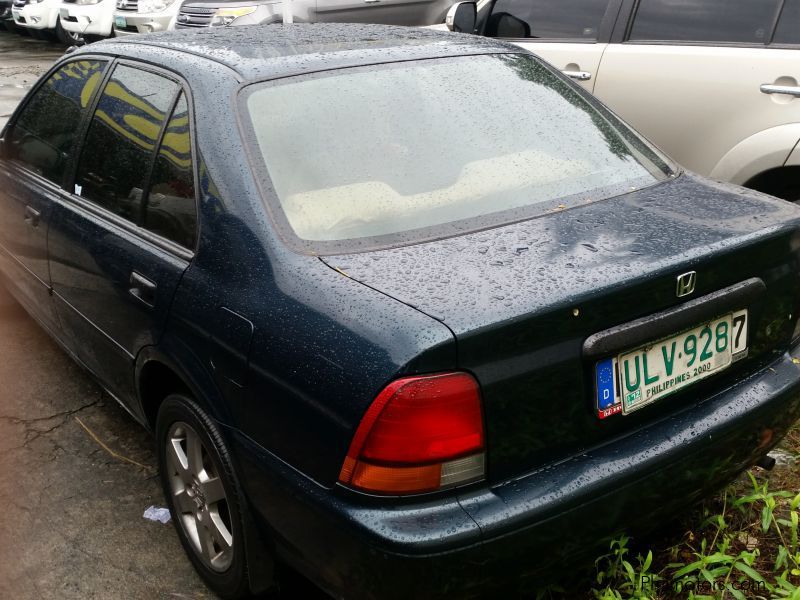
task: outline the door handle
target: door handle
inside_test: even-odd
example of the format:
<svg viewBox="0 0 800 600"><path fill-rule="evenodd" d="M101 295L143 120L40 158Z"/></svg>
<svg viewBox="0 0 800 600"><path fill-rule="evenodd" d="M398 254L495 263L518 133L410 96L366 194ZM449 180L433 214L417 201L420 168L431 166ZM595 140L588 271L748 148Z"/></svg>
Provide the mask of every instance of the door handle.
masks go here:
<svg viewBox="0 0 800 600"><path fill-rule="evenodd" d="M578 81L586 81L591 80L592 76L591 72L581 71L563 70L562 73L566 76Z"/></svg>
<svg viewBox="0 0 800 600"><path fill-rule="evenodd" d="M765 94L783 94L800 97L800 87L770 84L762 84L760 87L760 91Z"/></svg>
<svg viewBox="0 0 800 600"><path fill-rule="evenodd" d="M24 221L28 224L35 228L38 227L40 221L41 213L30 206L25 206L25 212Z"/></svg>
<svg viewBox="0 0 800 600"><path fill-rule="evenodd" d="M153 282L135 271L130 274L130 284L129 293L139 301L148 307L153 308L155 304L157 285Z"/></svg>

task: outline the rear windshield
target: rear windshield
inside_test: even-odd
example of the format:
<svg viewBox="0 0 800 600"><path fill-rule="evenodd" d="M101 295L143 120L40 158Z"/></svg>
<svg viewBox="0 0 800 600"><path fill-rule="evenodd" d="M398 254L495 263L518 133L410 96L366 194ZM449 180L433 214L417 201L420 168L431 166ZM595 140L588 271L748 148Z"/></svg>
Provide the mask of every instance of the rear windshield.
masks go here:
<svg viewBox="0 0 800 600"><path fill-rule="evenodd" d="M249 119L249 134L267 200L288 241L312 253L348 252L413 243L487 228L610 197L657 182L671 173L667 161L602 107L530 56L498 54L430 60L331 71L248 86L244 101Z"/></svg>

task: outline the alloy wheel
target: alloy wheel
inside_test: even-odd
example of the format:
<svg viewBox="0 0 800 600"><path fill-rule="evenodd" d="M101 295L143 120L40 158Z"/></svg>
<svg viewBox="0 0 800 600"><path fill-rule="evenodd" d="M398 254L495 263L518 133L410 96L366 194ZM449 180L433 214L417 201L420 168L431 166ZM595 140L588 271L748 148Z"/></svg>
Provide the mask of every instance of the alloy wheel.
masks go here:
<svg viewBox="0 0 800 600"><path fill-rule="evenodd" d="M185 422L175 422L169 429L166 448L170 487L173 498L173 504L182 528L198 556L208 568L216 572L225 572L232 564L234 552L234 543L232 522L226 492L216 466L197 432Z"/></svg>

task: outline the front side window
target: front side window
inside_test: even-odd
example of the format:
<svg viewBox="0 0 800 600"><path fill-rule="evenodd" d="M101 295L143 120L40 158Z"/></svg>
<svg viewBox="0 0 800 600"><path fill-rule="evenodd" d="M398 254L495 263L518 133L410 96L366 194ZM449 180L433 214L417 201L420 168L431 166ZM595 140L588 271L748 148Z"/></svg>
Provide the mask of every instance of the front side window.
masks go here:
<svg viewBox="0 0 800 600"><path fill-rule="evenodd" d="M623 193L665 178L670 169L665 160L597 103L529 55L493 55L442 59L343 70L253 85L246 88L243 104L250 121L249 139L262 180L271 182L264 189L280 227L299 238L302 251L333 252L410 243L510 222Z"/></svg>
<svg viewBox="0 0 800 600"><path fill-rule="evenodd" d="M170 113L179 89L178 83L159 75L124 65L116 67L100 97L84 143L78 166L74 192L116 214L136 223L141 222L144 189L162 128Z"/></svg>
<svg viewBox="0 0 800 600"><path fill-rule="evenodd" d="M738 0L640 0L629 37L630 41L671 41L763 44L767 43L781 0L752 0L745 2Z"/></svg>
<svg viewBox="0 0 800 600"><path fill-rule="evenodd" d="M61 185L67 165L73 154L76 139L82 118L102 78L107 61L93 60L81 60L68 63L54 72L34 94L10 129L7 139L10 159L55 183Z"/></svg>
<svg viewBox="0 0 800 600"><path fill-rule="evenodd" d="M597 39L598 30L607 8L608 0L497 0L493 6L486 25L486 35L490 37L519 39L524 38L579 39L593 41Z"/></svg>

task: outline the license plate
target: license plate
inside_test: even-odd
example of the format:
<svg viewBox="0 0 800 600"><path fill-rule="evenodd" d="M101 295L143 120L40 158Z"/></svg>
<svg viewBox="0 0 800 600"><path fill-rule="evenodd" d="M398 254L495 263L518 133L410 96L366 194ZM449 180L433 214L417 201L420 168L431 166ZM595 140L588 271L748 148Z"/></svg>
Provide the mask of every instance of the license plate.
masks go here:
<svg viewBox="0 0 800 600"><path fill-rule="evenodd" d="M114 19L114 23L115 27L123 28L127 27L127 25L126 18L121 16L115 16Z"/></svg>
<svg viewBox="0 0 800 600"><path fill-rule="evenodd" d="M741 310L723 316L687 331L596 363L597 416L604 418L618 413L629 414L727 368L733 363L747 355L748 335L748 310Z"/></svg>
<svg viewBox="0 0 800 600"><path fill-rule="evenodd" d="M65 19L69 17L69 13L67 9L61 8L59 11L59 13L60 17Z"/></svg>

